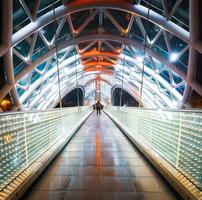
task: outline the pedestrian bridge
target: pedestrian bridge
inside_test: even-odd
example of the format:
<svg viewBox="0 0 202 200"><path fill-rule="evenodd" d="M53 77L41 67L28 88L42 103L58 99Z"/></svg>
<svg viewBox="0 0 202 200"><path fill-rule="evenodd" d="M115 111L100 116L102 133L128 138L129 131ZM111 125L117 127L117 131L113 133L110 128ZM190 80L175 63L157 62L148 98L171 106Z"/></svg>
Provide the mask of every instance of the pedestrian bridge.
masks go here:
<svg viewBox="0 0 202 200"><path fill-rule="evenodd" d="M201 20L202 0L85 0L0 0L0 200L109 200L202 200L202 110L202 67L202 37ZM104 108L99 116L92 108L99 99Z"/></svg>
<svg viewBox="0 0 202 200"><path fill-rule="evenodd" d="M0 187L0 199L20 199L24 200L47 199L124 199L159 200L202 199L202 194L202 124L202 118L201 111L193 110L159 110L117 107L105 107L104 112L97 116L89 107L76 107L37 112L22 112L6 114L1 114L0 119Z"/></svg>

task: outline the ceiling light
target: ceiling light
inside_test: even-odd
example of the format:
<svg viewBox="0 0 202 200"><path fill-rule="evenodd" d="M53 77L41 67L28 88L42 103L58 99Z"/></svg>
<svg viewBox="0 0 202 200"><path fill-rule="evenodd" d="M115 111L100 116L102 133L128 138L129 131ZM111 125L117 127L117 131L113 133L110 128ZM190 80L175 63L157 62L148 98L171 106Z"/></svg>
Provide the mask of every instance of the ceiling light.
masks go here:
<svg viewBox="0 0 202 200"><path fill-rule="evenodd" d="M178 58L178 54L176 53L172 53L169 58L169 59L171 62L175 62Z"/></svg>
<svg viewBox="0 0 202 200"><path fill-rule="evenodd" d="M137 56L136 58L137 62L142 63L144 59L143 56Z"/></svg>

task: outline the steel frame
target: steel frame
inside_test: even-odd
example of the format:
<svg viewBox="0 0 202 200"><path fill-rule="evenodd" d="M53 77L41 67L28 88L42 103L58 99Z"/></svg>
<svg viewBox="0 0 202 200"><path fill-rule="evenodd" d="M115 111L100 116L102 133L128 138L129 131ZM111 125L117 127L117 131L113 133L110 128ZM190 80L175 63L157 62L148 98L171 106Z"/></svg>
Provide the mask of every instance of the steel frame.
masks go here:
<svg viewBox="0 0 202 200"><path fill-rule="evenodd" d="M110 0L104 0L100 2L89 0L84 2L79 1L79 6L77 6L77 1L67 4L67 6L61 6L55 9L56 18L60 20L59 25L56 31L56 35L59 35L63 27L66 20L68 20L73 39L65 42L64 41L58 44L58 51L62 50L70 46L75 45L79 59L88 58L86 65L89 65L93 58L97 57L100 62L103 58L113 63L112 65L116 66L120 58L124 48L129 48L133 54L134 47L140 50L143 50L143 44L135 40L129 39L129 32L135 19L143 35L145 34L145 30L140 18L147 18L148 9L140 4L134 5L120 2L118 5L116 1ZM15 110L20 108L19 98L16 91L16 83L33 70L37 70L35 67L55 54L55 35L50 42L48 41L42 31L42 28L54 21L53 12L51 11L38 18L36 14L39 8L40 0L36 1L35 7L33 12L30 11L24 0L19 0L23 8L31 21L32 22L12 35L12 0L7 1L3 1L3 10L5 18L3 20L3 42L0 46L0 56L3 56L7 81L6 83L0 92L0 99L3 99L9 92L11 93L14 105L12 109ZM164 17L151 10L150 12L149 21L159 26L161 29L151 42L147 36L148 45L146 48L146 53L151 59L154 58L162 63L167 67L172 84L173 82L172 72L174 71L186 82L186 86L183 98L182 103L186 103L190 95L192 89L196 90L202 96L202 87L195 79L196 62L198 53L202 53L202 44L199 40L198 33L198 26L197 21L199 15L196 8L198 7L198 0L194 1L190 0L189 13L190 11L190 33L171 21L172 16L174 15L182 0L177 0L171 12L169 13L166 1L162 0L162 4L164 9ZM188 73L186 74L160 55L150 49L163 33L165 39L166 45L169 53L172 53L167 32L168 32L178 37L188 44L187 46L179 52L179 56L184 54L189 49ZM124 30L121 25L112 15L109 11L109 9L121 10L130 14L131 16L127 29ZM15 47L20 42L27 38L27 37L33 34L33 37L30 50L27 58L24 57L13 48L13 52L11 47ZM37 37L41 37L41 38L49 50L45 55L43 55L33 62L30 61L36 43ZM70 15L83 10L89 10L90 14L83 24L79 28L75 30ZM99 34L83 35L81 33L97 14L99 17ZM104 33L102 32L103 16L107 17L117 29L120 33L121 36ZM28 66L14 77L12 56L13 53ZM100 52L102 43L108 46L112 51L119 53L115 56L104 52ZM91 54L88 50L96 43L98 43L98 54ZM111 41L120 42L122 43L121 48L118 52L116 48L110 43ZM83 42L87 42L89 43L83 50L79 49L78 44ZM40 74L45 77L44 72Z"/></svg>

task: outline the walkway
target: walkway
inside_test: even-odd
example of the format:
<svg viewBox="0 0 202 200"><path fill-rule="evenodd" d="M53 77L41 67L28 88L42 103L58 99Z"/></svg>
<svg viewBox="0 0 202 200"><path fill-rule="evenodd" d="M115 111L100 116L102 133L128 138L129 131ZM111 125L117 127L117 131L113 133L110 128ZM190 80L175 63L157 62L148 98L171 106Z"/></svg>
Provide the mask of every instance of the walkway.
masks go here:
<svg viewBox="0 0 202 200"><path fill-rule="evenodd" d="M151 166L132 144L128 140L106 115L102 112L101 116L96 116L94 112L61 153L52 163L48 168L39 178L36 182L22 199L23 200L98 200L96 199L110 200L181 200L176 194L166 183L162 178Z"/></svg>

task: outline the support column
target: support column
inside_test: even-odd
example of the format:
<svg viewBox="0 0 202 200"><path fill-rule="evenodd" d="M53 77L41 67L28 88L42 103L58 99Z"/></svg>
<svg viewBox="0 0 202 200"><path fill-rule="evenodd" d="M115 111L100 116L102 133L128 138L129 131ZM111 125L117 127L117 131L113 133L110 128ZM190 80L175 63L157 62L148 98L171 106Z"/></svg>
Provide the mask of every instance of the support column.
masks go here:
<svg viewBox="0 0 202 200"><path fill-rule="evenodd" d="M15 88L15 81L13 67L12 48L10 48L12 44L12 40L13 18L13 10L12 5L13 7L13 1L11 0L3 0L3 17L5 18L3 26L3 43L8 47L7 51L4 55L3 57L4 63L4 69L6 73L7 79L7 84L10 86L11 90L10 90L13 102L13 107L18 108L20 107L19 99ZM1 99L5 97L6 96L0 96Z"/></svg>
<svg viewBox="0 0 202 200"><path fill-rule="evenodd" d="M199 26L198 28L199 23L198 21L199 17L199 13L198 0L191 0L189 4L189 15L190 13L189 19L190 35L190 39L189 56L188 68L187 77L187 82L192 82L195 78L196 67L197 61L197 56L198 52L194 49L194 44L198 41L199 33Z"/></svg>
<svg viewBox="0 0 202 200"><path fill-rule="evenodd" d="M2 16L2 43L0 45L0 56L4 56L2 55L5 54L9 47L9 43L7 39L6 39L8 35L8 29L6 28L8 20L7 18L8 12L7 12L9 8L9 1L11 0L2 0L1 5L0 3L1 9L0 7L2 14L1 18Z"/></svg>
<svg viewBox="0 0 202 200"><path fill-rule="evenodd" d="M189 56L188 65L187 78L187 82L188 84L186 86L183 97L182 105L186 104L188 102L190 95L192 91L192 88L189 83L194 82L196 77L197 61L198 54L197 50L195 50L194 46L198 40L199 34L198 28L199 23L198 21L199 17L199 13L198 0L190 0L189 3L189 19L190 37Z"/></svg>

